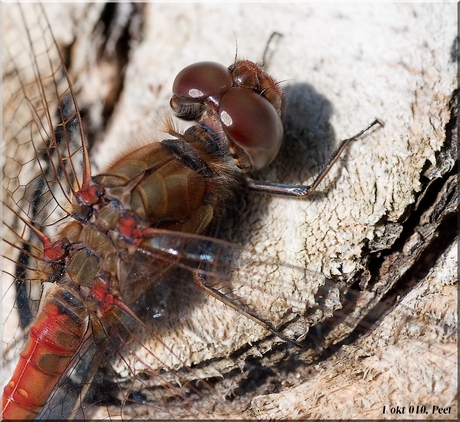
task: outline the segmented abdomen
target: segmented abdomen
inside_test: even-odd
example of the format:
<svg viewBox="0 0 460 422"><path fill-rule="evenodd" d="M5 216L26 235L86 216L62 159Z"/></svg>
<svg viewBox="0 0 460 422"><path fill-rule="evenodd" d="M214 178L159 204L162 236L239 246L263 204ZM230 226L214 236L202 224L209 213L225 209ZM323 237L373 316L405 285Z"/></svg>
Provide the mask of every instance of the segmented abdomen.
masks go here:
<svg viewBox="0 0 460 422"><path fill-rule="evenodd" d="M17 366L9 383L5 386L2 400L3 420L34 419L48 398L57 382L64 372L86 333L88 325L88 310L73 291L58 284L49 292L45 300L45 304L38 316L30 331L30 335L22 352Z"/></svg>

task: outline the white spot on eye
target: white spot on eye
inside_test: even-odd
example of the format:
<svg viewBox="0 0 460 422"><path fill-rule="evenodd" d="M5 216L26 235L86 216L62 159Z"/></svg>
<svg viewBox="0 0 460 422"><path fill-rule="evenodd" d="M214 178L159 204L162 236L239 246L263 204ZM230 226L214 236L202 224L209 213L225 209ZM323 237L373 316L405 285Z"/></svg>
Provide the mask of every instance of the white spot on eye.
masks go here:
<svg viewBox="0 0 460 422"><path fill-rule="evenodd" d="M196 98L203 97L204 95L202 91L195 89L190 89L188 93L191 98Z"/></svg>
<svg viewBox="0 0 460 422"><path fill-rule="evenodd" d="M228 127L232 125L233 123L233 121L231 117L226 111L222 111L220 114L220 118L223 124Z"/></svg>

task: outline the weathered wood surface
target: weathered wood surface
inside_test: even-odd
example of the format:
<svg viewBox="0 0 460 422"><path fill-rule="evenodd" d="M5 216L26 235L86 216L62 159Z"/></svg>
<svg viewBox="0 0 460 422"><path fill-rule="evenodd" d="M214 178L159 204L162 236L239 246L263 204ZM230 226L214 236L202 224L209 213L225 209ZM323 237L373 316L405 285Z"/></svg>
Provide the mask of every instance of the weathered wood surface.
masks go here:
<svg viewBox="0 0 460 422"><path fill-rule="evenodd" d="M456 157L455 105L452 101L456 84L455 4L316 5L298 4L148 4L134 8L120 4L107 34L99 21L104 5L59 5L47 10L59 45L65 49L80 105L88 120L88 135L94 167L100 169L134 144L165 138L153 130L167 111L172 81L179 70L194 61L209 60L230 64L235 56L236 37L239 57L259 60L272 31L283 34L269 58L270 72L286 86L287 104L285 115L286 143L274 163L255 178L281 182L309 184L340 140L355 134L377 116L386 124L352 145L311 199L300 201L247 193L231 207L219 235L265 254L339 281L358 280L361 290L353 296L354 307L338 314L347 319L342 325L336 320L326 327L329 337L323 349L347 336L347 326L359 324L358 331L370 334L335 353L287 375L274 365L274 375L242 400L241 411L233 416L264 418L397 418L401 415L382 414L383 407L406 406L405 417L454 418L457 412L456 234L457 182L453 168ZM220 358L209 371L225 371L245 365L241 356L237 362L231 352L248 342L255 343L242 357L259 356L271 347L271 340L257 344L265 331L211 299L194 316L203 320L202 337L186 331L172 334L165 342L180 342L180 355L185 363ZM250 275L276 294L283 288L297 293L280 269L266 278L267 268L253 268ZM408 406L452 407L450 415L408 415ZM272 365L280 358L266 353L261 365ZM366 322L358 322L377 304L377 308ZM234 379L240 383L248 377L247 370ZM389 315L398 295L404 300ZM213 348L202 339L213 335ZM115 55L117 42L122 51Z"/></svg>

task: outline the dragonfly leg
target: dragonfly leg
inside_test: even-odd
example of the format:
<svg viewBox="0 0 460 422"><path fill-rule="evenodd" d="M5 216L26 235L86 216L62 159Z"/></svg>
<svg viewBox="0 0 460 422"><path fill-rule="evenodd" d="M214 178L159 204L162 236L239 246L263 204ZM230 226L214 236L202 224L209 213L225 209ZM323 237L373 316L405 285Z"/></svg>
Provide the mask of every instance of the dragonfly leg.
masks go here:
<svg viewBox="0 0 460 422"><path fill-rule="evenodd" d="M256 315L243 305L241 298L232 298L230 294L225 294L218 290L220 289L214 287L206 280L206 276L198 272L194 276L195 283L206 292L237 312L245 316L263 327L268 331L282 340L302 349L303 347L301 344L294 340L289 338L277 330L273 325Z"/></svg>
<svg viewBox="0 0 460 422"><path fill-rule="evenodd" d="M285 196L303 199L307 197L314 192L323 179L338 159L347 146L377 124L383 127L384 123L376 118L373 122L354 136L343 141L329 159L327 163L317 176L313 183L309 186L301 185L293 185L269 182L261 181L257 181L248 177L246 179L246 185L248 189L265 194L281 196Z"/></svg>

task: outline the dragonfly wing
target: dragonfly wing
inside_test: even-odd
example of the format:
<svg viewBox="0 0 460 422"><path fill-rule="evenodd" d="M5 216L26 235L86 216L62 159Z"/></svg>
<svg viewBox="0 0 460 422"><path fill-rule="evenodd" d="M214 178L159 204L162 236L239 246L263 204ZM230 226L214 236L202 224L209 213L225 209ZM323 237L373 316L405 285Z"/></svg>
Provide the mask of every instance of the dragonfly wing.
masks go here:
<svg viewBox="0 0 460 422"><path fill-rule="evenodd" d="M283 338L277 328L303 314L315 304L315 297L320 289L323 293L332 289L337 289L337 285L328 281L323 275L309 271L302 266L281 262L275 257L258 254L253 250L225 241L209 237L162 230L152 229L149 235L143 242L139 251L153 259L167 261L184 272L182 279L193 283L204 291L231 308L255 321L273 333L277 333ZM270 273L278 280L280 269L284 279L283 282L277 285L276 291L270 288Z"/></svg>
<svg viewBox="0 0 460 422"><path fill-rule="evenodd" d="M5 21L13 28L7 34L12 34L10 42L4 43L5 59L7 68L4 119L5 155L4 178L8 198L34 222L42 226L50 226L57 217L68 214L65 208L71 201L71 194L90 178L87 148L79 111L70 80L47 19L40 5L33 5L33 12L14 5L8 8ZM34 35L36 31L40 31L40 37Z"/></svg>
<svg viewBox="0 0 460 422"><path fill-rule="evenodd" d="M30 324L37 310L42 289L30 279L36 277L37 266L34 257L40 256L41 244L28 227L29 222L51 239L60 228L59 222L69 215L69 206L73 192L89 178L88 153L79 112L70 81L45 14L39 4L29 5L27 10L16 4L5 5L3 18L5 39L3 46L4 59L3 86L3 167L2 192L4 229L2 233L3 240L7 243L2 255L11 263L2 268L10 284L14 283L19 298L15 306L21 312L20 321L23 328Z"/></svg>

